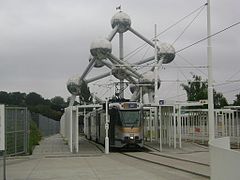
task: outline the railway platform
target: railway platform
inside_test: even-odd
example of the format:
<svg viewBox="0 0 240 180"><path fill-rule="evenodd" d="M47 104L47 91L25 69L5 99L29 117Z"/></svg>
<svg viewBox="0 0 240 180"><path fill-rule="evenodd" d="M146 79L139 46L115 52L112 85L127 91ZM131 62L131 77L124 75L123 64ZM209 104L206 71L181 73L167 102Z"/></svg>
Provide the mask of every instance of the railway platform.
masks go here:
<svg viewBox="0 0 240 180"><path fill-rule="evenodd" d="M69 152L67 145L59 134L52 136L44 139L35 149L32 156L21 156L7 159L7 180L41 180L45 179L52 180L60 180L62 179L75 180L81 179L85 180L118 179L132 180L137 179L170 180L177 179L181 180L204 179L210 179L207 177L201 176L176 169L132 158L121 153L115 152L105 155L99 147L80 136L79 151L76 155ZM178 156L180 153L171 152L170 155ZM144 154L140 155L143 157L148 155ZM167 154L167 150L162 153ZM154 153L158 151L151 151Z"/></svg>
<svg viewBox="0 0 240 180"><path fill-rule="evenodd" d="M209 165L210 163L210 159L209 148L205 146L200 145L196 143L190 142L182 142L182 147L181 149L179 148L174 149L173 147L169 147L168 145L163 145L162 152L159 152L159 143L153 142L145 142L145 147L158 154L165 156L174 158L183 159L187 160L201 163Z"/></svg>

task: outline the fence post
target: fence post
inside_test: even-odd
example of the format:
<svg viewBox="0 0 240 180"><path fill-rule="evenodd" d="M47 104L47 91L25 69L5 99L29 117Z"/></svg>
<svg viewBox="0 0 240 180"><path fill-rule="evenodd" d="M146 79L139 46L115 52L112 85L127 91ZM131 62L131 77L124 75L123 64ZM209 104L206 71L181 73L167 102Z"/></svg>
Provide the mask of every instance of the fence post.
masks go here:
<svg viewBox="0 0 240 180"><path fill-rule="evenodd" d="M3 153L3 180L6 180L6 161L5 148L6 150L5 146L6 148L5 144L6 140L5 142L5 107L4 105L0 105L0 151L4 152Z"/></svg>

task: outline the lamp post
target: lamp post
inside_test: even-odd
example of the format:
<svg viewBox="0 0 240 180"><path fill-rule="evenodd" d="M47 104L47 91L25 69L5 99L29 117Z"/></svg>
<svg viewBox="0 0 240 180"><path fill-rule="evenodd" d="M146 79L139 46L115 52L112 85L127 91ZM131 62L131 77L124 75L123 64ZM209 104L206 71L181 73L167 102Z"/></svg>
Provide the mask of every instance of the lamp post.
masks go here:
<svg viewBox="0 0 240 180"><path fill-rule="evenodd" d="M109 126L108 111L108 100L106 97L106 115L105 130L105 134L106 132L105 139L105 154L109 154L109 139L108 134Z"/></svg>

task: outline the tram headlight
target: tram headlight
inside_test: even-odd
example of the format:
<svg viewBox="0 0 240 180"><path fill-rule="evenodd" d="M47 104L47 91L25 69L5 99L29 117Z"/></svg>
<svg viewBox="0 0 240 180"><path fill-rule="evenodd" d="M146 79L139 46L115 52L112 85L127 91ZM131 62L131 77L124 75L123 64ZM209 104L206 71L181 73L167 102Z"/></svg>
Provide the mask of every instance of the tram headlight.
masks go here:
<svg viewBox="0 0 240 180"><path fill-rule="evenodd" d="M130 139L133 140L134 138L134 134L130 134Z"/></svg>

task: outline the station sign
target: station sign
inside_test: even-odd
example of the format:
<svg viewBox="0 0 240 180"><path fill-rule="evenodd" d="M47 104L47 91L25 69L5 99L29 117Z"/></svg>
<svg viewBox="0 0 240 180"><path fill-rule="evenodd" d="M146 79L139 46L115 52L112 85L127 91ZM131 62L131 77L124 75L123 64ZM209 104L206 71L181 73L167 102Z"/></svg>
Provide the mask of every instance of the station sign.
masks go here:
<svg viewBox="0 0 240 180"><path fill-rule="evenodd" d="M159 100L159 105L164 105L165 103L166 102L162 99Z"/></svg>
<svg viewBox="0 0 240 180"><path fill-rule="evenodd" d="M4 151L5 149L5 110L4 105L0 105L0 151Z"/></svg>

